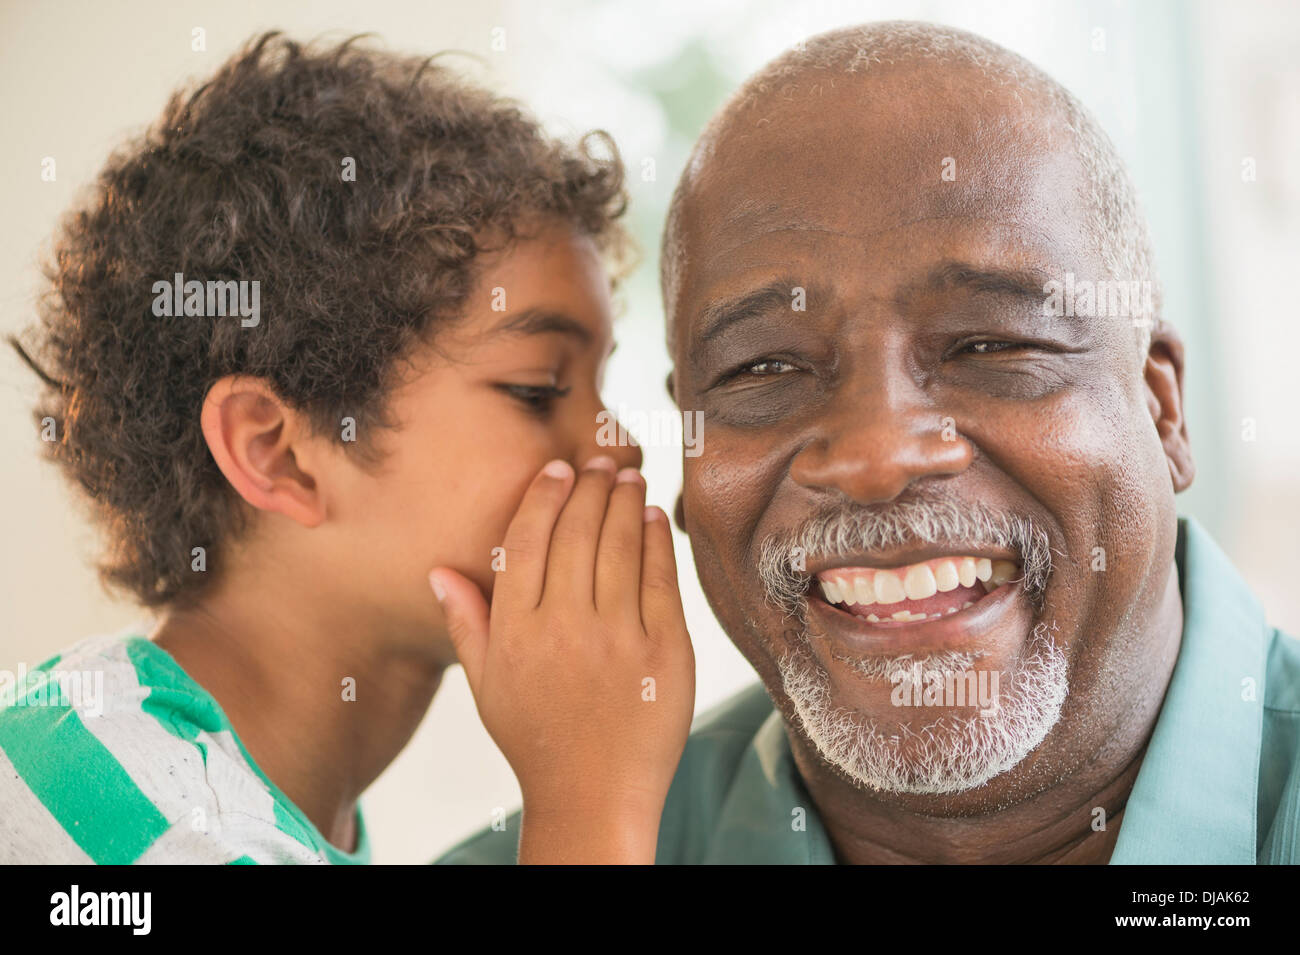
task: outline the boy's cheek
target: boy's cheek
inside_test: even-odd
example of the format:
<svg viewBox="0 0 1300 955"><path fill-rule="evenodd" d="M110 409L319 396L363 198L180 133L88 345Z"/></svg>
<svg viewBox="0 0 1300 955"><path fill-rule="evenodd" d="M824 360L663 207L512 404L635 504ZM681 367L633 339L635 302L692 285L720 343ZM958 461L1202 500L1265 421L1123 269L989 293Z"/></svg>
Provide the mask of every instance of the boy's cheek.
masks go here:
<svg viewBox="0 0 1300 955"><path fill-rule="evenodd" d="M439 565L451 568L475 583L489 600L499 575L510 572L512 559L505 546L507 531L537 473L553 456L551 448L527 447L528 435L515 435L511 447L481 441L465 449L453 443L415 440L389 458L389 467L362 486L348 489L353 502L350 521L357 551L351 559L372 564L361 575L391 592L398 580L415 581L416 598L423 605L429 570Z"/></svg>

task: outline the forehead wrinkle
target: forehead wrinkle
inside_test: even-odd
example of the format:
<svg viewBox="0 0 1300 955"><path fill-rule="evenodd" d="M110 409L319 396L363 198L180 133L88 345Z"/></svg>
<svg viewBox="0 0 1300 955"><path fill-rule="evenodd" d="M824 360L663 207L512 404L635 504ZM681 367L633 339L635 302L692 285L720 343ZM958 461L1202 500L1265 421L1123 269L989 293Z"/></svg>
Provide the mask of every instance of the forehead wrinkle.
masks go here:
<svg viewBox="0 0 1300 955"><path fill-rule="evenodd" d="M856 232L839 230L807 224L789 224L764 230L756 235L752 234L728 245L720 246L712 241L704 243L705 247L711 249L710 258L723 258L770 237L788 233L814 233L835 237L867 240L884 236L925 222L936 221L967 221L987 223L1007 228L1019 234L1036 237L1045 248L1053 245L1053 236L1039 228L1026 227L1023 223L999 219L968 215L936 216L917 216L905 222L870 231ZM1034 250L1026 243L1024 251L1038 251L1041 255L1042 249ZM1057 268L1056 263L1050 263L1048 268Z"/></svg>
<svg viewBox="0 0 1300 955"><path fill-rule="evenodd" d="M809 224L793 224L766 229L759 235L752 235L722 250L729 253L768 236L788 232L806 232L819 233L835 237L869 239L886 235L921 223L935 221L963 221L984 222L1006 227L1035 236L1048 245L1053 241L1050 234L1040 229L1025 227L1023 223L974 215L955 214L921 216L899 223L872 230L859 232L840 230ZM708 242L709 247L714 247L714 242Z"/></svg>

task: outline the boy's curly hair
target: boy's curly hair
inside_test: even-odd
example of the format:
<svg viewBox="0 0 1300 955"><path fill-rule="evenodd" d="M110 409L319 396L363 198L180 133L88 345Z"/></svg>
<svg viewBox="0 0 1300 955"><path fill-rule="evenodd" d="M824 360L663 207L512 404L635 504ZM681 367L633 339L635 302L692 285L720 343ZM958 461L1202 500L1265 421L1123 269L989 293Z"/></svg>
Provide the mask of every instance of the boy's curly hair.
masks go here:
<svg viewBox="0 0 1300 955"><path fill-rule="evenodd" d="M244 530L245 512L209 452L200 429L200 408L210 385L230 373L262 377L322 433L338 433L343 416L354 417L361 441L347 446L366 467L376 462L366 437L390 425L385 398L399 379L400 358L458 312L473 283L475 256L524 234L532 221L570 222L620 264L628 244L618 220L626 205L622 166L610 138L597 131L573 147L551 140L519 106L473 86L430 59L366 49L356 38L326 49L309 48L273 32L255 38L197 90L175 93L154 128L109 159L87 202L65 219L56 235L37 324L10 343L46 384L35 417L58 423L48 453L88 494L112 544L100 565L101 577L151 607L187 601L215 577L221 544ZM189 280L259 280L261 322L246 329L238 318L159 318L152 313L153 284L180 272ZM191 572L192 548L206 548L209 573ZM355 161L355 182L343 177L345 158Z"/></svg>

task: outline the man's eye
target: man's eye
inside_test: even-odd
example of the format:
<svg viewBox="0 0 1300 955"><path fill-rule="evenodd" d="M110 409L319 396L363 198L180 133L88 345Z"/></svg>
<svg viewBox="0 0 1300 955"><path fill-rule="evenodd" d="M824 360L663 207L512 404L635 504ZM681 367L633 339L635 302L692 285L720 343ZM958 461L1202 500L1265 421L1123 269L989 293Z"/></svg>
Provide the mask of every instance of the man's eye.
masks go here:
<svg viewBox="0 0 1300 955"><path fill-rule="evenodd" d="M981 340L968 343L960 348L958 352L963 352L979 354L989 354L1017 350L1028 350L1035 347L1029 343L998 340Z"/></svg>
<svg viewBox="0 0 1300 955"><path fill-rule="evenodd" d="M790 362L776 358L765 358L739 366L726 374L723 380L728 381L742 376L749 375L760 377L785 374L798 368Z"/></svg>
<svg viewBox="0 0 1300 955"><path fill-rule="evenodd" d="M569 394L570 388L561 388L554 386L541 386L506 384L501 384L500 389L521 403L529 410L540 415L545 415L551 411L555 402Z"/></svg>
<svg viewBox="0 0 1300 955"><path fill-rule="evenodd" d="M795 367L790 363L780 359L764 359L746 366L745 370L749 373L759 375L778 374L785 370L791 370Z"/></svg>

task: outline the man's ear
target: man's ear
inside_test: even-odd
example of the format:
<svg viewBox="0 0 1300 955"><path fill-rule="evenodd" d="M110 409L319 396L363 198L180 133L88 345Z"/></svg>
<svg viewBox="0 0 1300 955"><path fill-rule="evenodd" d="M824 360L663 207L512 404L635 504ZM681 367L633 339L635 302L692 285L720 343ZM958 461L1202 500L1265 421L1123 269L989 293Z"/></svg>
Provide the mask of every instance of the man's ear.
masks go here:
<svg viewBox="0 0 1300 955"><path fill-rule="evenodd" d="M684 504L684 492L679 492L675 502L673 517L674 523L681 531L686 532ZM670 397L676 402L675 388L674 384L675 368L669 372L666 381L666 388Z"/></svg>
<svg viewBox="0 0 1300 955"><path fill-rule="evenodd" d="M238 494L255 509L280 513L306 527L317 527L325 518L324 499L309 465L302 460L307 432L304 418L284 403L263 380L251 377L226 376L214 384L207 393L201 412L201 426L206 442L220 470Z"/></svg>
<svg viewBox="0 0 1300 955"><path fill-rule="evenodd" d="M1177 494L1190 486L1195 475L1195 468L1186 426L1183 400L1184 345L1175 330L1165 322L1159 322L1153 330L1143 372L1147 390L1147 404L1168 461L1174 490Z"/></svg>

